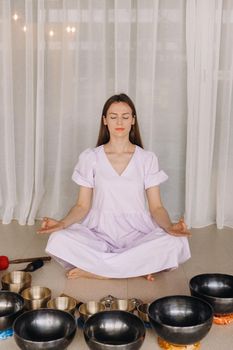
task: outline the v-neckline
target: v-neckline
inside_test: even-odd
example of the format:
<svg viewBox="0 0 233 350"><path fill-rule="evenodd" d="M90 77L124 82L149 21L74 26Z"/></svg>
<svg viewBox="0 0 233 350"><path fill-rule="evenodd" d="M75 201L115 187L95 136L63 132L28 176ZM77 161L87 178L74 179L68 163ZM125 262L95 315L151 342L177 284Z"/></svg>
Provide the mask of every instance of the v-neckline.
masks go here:
<svg viewBox="0 0 233 350"><path fill-rule="evenodd" d="M102 150L104 154L105 159L107 163L112 170L118 177L122 177L126 171L127 171L131 164L135 155L137 149L137 145L135 145L135 148L133 153L126 166L120 174L119 174L113 166L108 157L106 151L105 153L104 145L102 145Z"/></svg>

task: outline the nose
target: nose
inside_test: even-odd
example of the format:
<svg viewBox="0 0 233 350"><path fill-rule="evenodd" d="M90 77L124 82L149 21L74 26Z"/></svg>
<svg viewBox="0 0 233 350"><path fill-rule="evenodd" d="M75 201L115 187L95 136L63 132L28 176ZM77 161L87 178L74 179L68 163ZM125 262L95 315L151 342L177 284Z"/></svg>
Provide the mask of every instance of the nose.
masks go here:
<svg viewBox="0 0 233 350"><path fill-rule="evenodd" d="M119 116L117 118L117 124L120 125L122 124L122 118L123 117Z"/></svg>

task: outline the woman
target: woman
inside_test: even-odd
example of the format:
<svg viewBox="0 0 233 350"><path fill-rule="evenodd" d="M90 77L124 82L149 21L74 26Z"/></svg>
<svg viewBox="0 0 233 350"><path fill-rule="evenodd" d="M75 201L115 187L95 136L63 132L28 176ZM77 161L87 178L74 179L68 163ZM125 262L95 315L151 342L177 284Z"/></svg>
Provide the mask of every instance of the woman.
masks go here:
<svg viewBox="0 0 233 350"><path fill-rule="evenodd" d="M72 178L80 187L77 203L70 211L66 217L59 221L48 218L44 219L39 233L53 233L50 237L46 248L47 252L58 260L68 270L67 277L72 278L84 277L89 278L126 278L146 275L148 280L153 280L153 274L160 271L175 268L190 257L188 241L186 236L191 235L182 219L177 223L172 223L166 210L163 206L160 197L159 184L167 180L167 175L159 169L157 158L154 153L144 150L142 144L139 131L135 106L129 97L124 94L111 96L106 102L103 108L101 123L97 145L94 149L88 149L81 153L78 163L75 168ZM148 204L148 210L146 204L146 197Z"/></svg>

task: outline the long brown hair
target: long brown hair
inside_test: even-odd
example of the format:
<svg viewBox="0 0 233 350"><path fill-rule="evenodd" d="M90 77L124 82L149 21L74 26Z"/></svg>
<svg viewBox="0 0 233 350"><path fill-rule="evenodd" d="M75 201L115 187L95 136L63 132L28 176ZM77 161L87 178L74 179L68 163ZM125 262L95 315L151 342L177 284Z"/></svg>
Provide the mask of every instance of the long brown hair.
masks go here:
<svg viewBox="0 0 233 350"><path fill-rule="evenodd" d="M105 144L109 141L110 137L109 131L107 125L104 125L103 120L103 116L106 117L107 113L108 110L113 103L118 102L123 102L127 104L132 110L132 114L135 119L135 121L134 125L132 125L129 135L129 139L131 143L137 145L142 148L143 148L143 146L140 134L136 111L133 101L126 95L126 94L122 93L121 94L117 94L110 97L105 103L103 107L99 132L97 143L96 145L97 147L101 145Z"/></svg>

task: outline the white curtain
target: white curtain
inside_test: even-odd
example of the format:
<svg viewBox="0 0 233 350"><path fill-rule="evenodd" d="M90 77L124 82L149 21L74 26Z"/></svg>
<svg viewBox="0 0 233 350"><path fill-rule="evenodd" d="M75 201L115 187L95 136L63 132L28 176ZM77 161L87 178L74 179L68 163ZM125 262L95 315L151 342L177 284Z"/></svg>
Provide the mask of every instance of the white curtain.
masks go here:
<svg viewBox="0 0 233 350"><path fill-rule="evenodd" d="M80 152L88 147L94 147L97 139L102 107L106 99L114 93L125 92L135 101L145 148L154 151L160 159L160 166L169 176L169 180L161 186L163 202L174 221L185 214L190 227L199 227L216 221L219 227L225 225L233 226L233 215L229 204L233 188L231 181L232 173L232 126L230 122L231 111L232 59L232 1L149 0L0 0L0 215L3 223L10 223L13 218L21 224L33 224L35 219L45 216L61 218L75 202L77 195L77 186L71 181L71 175Z"/></svg>
<svg viewBox="0 0 233 350"><path fill-rule="evenodd" d="M233 76L233 0L188 0L186 16L187 74L188 125L187 140L186 183L186 216L188 224L193 227L199 227L215 223L220 228L227 226L233 227L232 197L233 193L233 145L232 141L233 131L232 118L233 110L232 106L233 98L232 90Z"/></svg>

